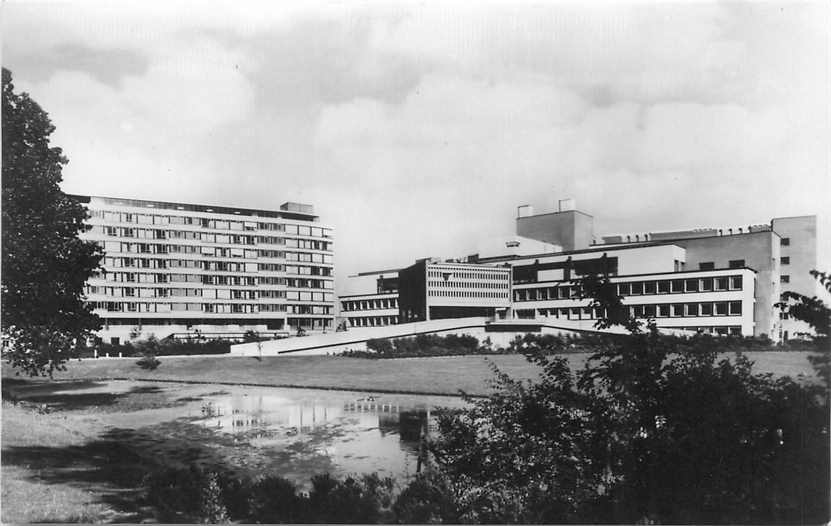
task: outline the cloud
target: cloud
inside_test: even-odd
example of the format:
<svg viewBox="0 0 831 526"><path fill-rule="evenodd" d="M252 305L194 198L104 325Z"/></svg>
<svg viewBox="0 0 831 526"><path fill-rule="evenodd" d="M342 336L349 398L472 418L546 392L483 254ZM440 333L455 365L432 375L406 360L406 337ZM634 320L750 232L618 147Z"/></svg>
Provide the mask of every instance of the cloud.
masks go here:
<svg viewBox="0 0 831 526"><path fill-rule="evenodd" d="M58 129L54 139L69 155L65 188L70 191L275 208L284 200L310 201L337 230L339 274L406 264L419 256L465 254L482 235L511 233L516 205L529 202L544 210L566 195L575 197L580 208L596 215L596 231L649 230L769 220L772 216L823 212L829 188L829 7L823 3L603 3L586 6L569 3L386 3L196 4L174 1L110 5L98 3L7 4L3 23L5 63L16 73L16 81L50 112Z"/></svg>

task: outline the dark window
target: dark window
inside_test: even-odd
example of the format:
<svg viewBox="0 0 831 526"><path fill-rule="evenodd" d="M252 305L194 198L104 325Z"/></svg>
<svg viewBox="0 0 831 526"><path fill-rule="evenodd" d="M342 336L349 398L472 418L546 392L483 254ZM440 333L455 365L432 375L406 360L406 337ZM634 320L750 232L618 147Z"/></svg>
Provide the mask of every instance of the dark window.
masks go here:
<svg viewBox="0 0 831 526"><path fill-rule="evenodd" d="M712 316L713 314L713 304L711 303L702 303L701 305L701 309L700 314L703 316Z"/></svg>
<svg viewBox="0 0 831 526"><path fill-rule="evenodd" d="M668 304L662 304L658 305L658 316L661 317L668 317L670 313L670 305Z"/></svg>
<svg viewBox="0 0 831 526"><path fill-rule="evenodd" d="M720 277L715 280L715 290L727 290L728 288L728 278L726 277Z"/></svg>
<svg viewBox="0 0 831 526"><path fill-rule="evenodd" d="M118 337L113 337L109 340L111 340L111 345L119 345L120 343L120 338Z"/></svg>
<svg viewBox="0 0 831 526"><path fill-rule="evenodd" d="M703 262L699 263L699 269L702 270L714 270L714 262Z"/></svg>
<svg viewBox="0 0 831 526"><path fill-rule="evenodd" d="M670 282L665 280L663 280L658 282L658 292L663 294L671 292L670 291Z"/></svg>
<svg viewBox="0 0 831 526"><path fill-rule="evenodd" d="M698 290L698 279L688 279L686 280L685 281L685 290L688 292L697 292Z"/></svg>
<svg viewBox="0 0 831 526"><path fill-rule="evenodd" d="M738 290L742 288L742 276L731 276L730 279L730 289L733 290Z"/></svg>
<svg viewBox="0 0 831 526"><path fill-rule="evenodd" d="M789 283L790 281L790 276L788 275L781 275L780 280L781 283Z"/></svg>
<svg viewBox="0 0 831 526"><path fill-rule="evenodd" d="M741 315L742 313L742 302L740 301L732 301L729 305L729 311L730 315Z"/></svg>
<svg viewBox="0 0 831 526"><path fill-rule="evenodd" d="M712 291L713 289L714 284L714 280L711 278L705 278L701 280L701 291Z"/></svg>
<svg viewBox="0 0 831 526"><path fill-rule="evenodd" d="M672 280L671 284L672 286L672 291L673 293L682 292L684 291L684 280Z"/></svg>
<svg viewBox="0 0 831 526"><path fill-rule="evenodd" d="M656 282L652 281L646 281L648 282L644 282L644 294L655 294L656 292Z"/></svg>
<svg viewBox="0 0 831 526"><path fill-rule="evenodd" d="M781 257L780 259L780 263L783 265L787 265L790 264L790 258L788 257Z"/></svg>
<svg viewBox="0 0 831 526"><path fill-rule="evenodd" d="M729 268L733 269L745 267L745 260L741 259L739 260L730 260L729 263Z"/></svg>
<svg viewBox="0 0 831 526"><path fill-rule="evenodd" d="M687 303L689 304L685 304L685 315L688 316L698 316L698 304L696 303Z"/></svg>
<svg viewBox="0 0 831 526"><path fill-rule="evenodd" d="M684 304L672 304L672 316L683 316L684 314Z"/></svg>
<svg viewBox="0 0 831 526"><path fill-rule="evenodd" d="M790 238L781 238L780 246L789 246L790 244Z"/></svg>
<svg viewBox="0 0 831 526"><path fill-rule="evenodd" d="M723 316L728 314L728 304L725 302L719 302L715 304L715 309L716 315Z"/></svg>
<svg viewBox="0 0 831 526"><path fill-rule="evenodd" d="M628 283L620 283L618 286L618 295L621 296L626 296L630 294L630 284Z"/></svg>
<svg viewBox="0 0 831 526"><path fill-rule="evenodd" d="M643 293L643 282L634 282L632 283L631 284L631 294L634 295L642 295Z"/></svg>
<svg viewBox="0 0 831 526"><path fill-rule="evenodd" d="M654 305L645 305L644 308L644 313L646 317L650 317L651 318L656 316L656 305L652 304Z"/></svg>

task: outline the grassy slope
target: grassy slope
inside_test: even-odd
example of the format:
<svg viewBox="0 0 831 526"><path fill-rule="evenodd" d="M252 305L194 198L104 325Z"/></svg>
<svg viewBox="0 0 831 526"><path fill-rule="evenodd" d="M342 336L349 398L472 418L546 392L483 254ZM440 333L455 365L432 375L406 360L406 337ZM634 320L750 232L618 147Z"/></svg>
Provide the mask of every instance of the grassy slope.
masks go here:
<svg viewBox="0 0 831 526"><path fill-rule="evenodd" d="M492 376L488 365L489 361L515 378L534 378L537 373L536 367L527 363L524 357L515 355L499 355L486 358L482 356L464 356L373 360L323 356L287 357L266 357L259 361L255 358L211 356L199 357L162 357L160 367L154 371L146 371L137 366L135 358L87 360L69 363L67 372L56 373L55 379L112 378L174 380L351 389L369 391L395 391L440 394L453 394L463 390L471 394L484 394L488 392L487 382ZM760 352L747 354L756 364L757 371L794 376L801 374L814 376L806 352ZM565 355L575 368L581 368L585 361L586 354ZM14 374L3 364L3 376Z"/></svg>

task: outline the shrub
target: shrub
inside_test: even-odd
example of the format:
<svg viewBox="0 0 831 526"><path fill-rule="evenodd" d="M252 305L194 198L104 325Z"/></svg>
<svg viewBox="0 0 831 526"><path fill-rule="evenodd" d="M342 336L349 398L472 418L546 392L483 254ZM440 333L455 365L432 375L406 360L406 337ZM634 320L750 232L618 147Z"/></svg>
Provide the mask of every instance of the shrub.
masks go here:
<svg viewBox="0 0 831 526"><path fill-rule="evenodd" d="M161 364L160 360L156 357L154 353L150 352L146 352L136 363L140 368L147 370L154 370Z"/></svg>

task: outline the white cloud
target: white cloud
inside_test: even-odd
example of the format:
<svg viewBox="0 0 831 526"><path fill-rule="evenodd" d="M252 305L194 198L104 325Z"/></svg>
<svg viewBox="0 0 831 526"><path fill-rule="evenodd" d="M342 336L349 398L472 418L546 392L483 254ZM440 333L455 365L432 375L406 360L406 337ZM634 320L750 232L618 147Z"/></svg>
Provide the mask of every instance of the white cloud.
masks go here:
<svg viewBox="0 0 831 526"><path fill-rule="evenodd" d="M47 74L27 80L25 62L15 80L50 112L58 129L54 138L72 160L65 171L67 191L272 207L288 199L314 202L326 221L337 227L340 273L407 263L419 255L464 253L484 233L509 233L516 204L550 205L557 197L576 196L580 208L595 214L598 231L643 230L766 220L772 216L823 212L829 193L829 8L824 3L600 3L588 7L570 3L378 3L206 4L175 1L108 5L100 3L6 4L3 30L7 55L34 61L68 45L99 69L123 52L142 59L111 74L119 82L104 82L102 76L45 60Z"/></svg>

